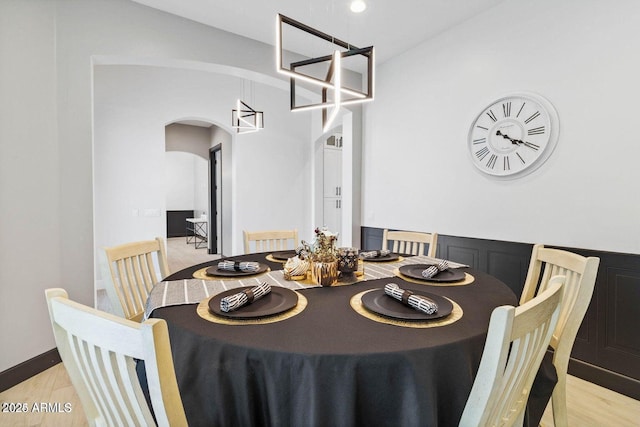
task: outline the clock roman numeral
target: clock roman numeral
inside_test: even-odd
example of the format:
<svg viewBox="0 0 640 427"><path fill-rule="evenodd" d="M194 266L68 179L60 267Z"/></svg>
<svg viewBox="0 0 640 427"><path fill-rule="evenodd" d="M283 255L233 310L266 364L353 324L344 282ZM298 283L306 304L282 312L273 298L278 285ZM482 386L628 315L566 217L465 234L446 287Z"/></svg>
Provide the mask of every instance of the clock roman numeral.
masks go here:
<svg viewBox="0 0 640 427"><path fill-rule="evenodd" d="M485 130L489 131L488 130L488 128L478 125L475 127Z"/></svg>
<svg viewBox="0 0 640 427"><path fill-rule="evenodd" d="M540 146L526 141L525 140L524 145L527 147L532 149L536 151L540 148Z"/></svg>
<svg viewBox="0 0 640 427"><path fill-rule="evenodd" d="M475 153L475 154L479 160L483 160L489 152L489 149L485 146L480 150Z"/></svg>
<svg viewBox="0 0 640 427"><path fill-rule="evenodd" d="M486 113L494 123L495 122L497 121L497 118L491 109Z"/></svg>
<svg viewBox="0 0 640 427"><path fill-rule="evenodd" d="M525 120L526 125L527 124L539 116L541 116L540 115L539 111L537 111L530 116L530 117Z"/></svg>
<svg viewBox="0 0 640 427"><path fill-rule="evenodd" d="M510 163L509 156L504 156L503 161L503 170L508 171L510 170Z"/></svg>
<svg viewBox="0 0 640 427"><path fill-rule="evenodd" d="M523 164L527 163L526 162L519 153L516 152L516 154L519 159L522 163Z"/></svg>
<svg viewBox="0 0 640 427"><path fill-rule="evenodd" d="M487 163L487 167L494 169L496 162L498 156L495 154L491 154L491 155Z"/></svg>
<svg viewBox="0 0 640 427"><path fill-rule="evenodd" d="M524 102L521 107L516 116L516 118L518 118L522 111L526 103L527 102Z"/></svg>
<svg viewBox="0 0 640 427"><path fill-rule="evenodd" d="M527 133L529 135L533 135L544 134L545 132L545 126L541 126L539 127L533 128L528 130Z"/></svg>
<svg viewBox="0 0 640 427"><path fill-rule="evenodd" d="M504 103L502 104L503 112L503 114L505 118L510 117L511 113L511 103L510 101L506 103Z"/></svg>
<svg viewBox="0 0 640 427"><path fill-rule="evenodd" d="M486 138L487 137L473 140L473 144L480 144L488 142L486 140Z"/></svg>

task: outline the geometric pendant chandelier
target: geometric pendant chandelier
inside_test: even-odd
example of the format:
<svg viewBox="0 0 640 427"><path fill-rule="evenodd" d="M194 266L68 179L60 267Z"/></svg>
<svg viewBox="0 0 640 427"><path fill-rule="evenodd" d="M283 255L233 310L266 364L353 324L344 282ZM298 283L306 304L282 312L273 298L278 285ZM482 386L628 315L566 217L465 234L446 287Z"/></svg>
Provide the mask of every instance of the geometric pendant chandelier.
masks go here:
<svg viewBox="0 0 640 427"><path fill-rule="evenodd" d="M256 110L240 99L237 99L236 104L236 108L232 110L232 127L236 129L239 134L246 133L256 132L264 128L263 112ZM254 104L254 92L253 83L251 80L248 84L249 98L251 103ZM246 100L245 89L245 81L244 78L241 82L241 90L242 98Z"/></svg>
<svg viewBox="0 0 640 427"><path fill-rule="evenodd" d="M278 13L276 24L276 59L277 71L290 77L290 97L291 111L301 111L315 109L322 109L323 132L327 132L342 106L372 101L374 97L374 47L359 48ZM321 55L307 56L290 52L283 48L283 34L285 30L299 32L314 39L320 40L326 46ZM320 102L303 105L299 105L296 95L296 89L303 86L317 93ZM360 69L367 68L361 73L366 79L366 83L362 84L361 80L356 79L356 84L347 82L346 70L353 69L355 64ZM285 61L285 54L290 59Z"/></svg>
<svg viewBox="0 0 640 427"><path fill-rule="evenodd" d="M232 127L236 128L238 133L247 133L256 132L264 128L263 113L264 112L255 110L244 102L238 99L236 104L236 108L232 110Z"/></svg>

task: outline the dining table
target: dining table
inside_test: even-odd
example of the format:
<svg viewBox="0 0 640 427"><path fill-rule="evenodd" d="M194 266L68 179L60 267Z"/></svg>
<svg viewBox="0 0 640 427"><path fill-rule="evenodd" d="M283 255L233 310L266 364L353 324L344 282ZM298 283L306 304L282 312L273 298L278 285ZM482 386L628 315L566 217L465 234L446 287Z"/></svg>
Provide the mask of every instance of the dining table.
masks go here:
<svg viewBox="0 0 640 427"><path fill-rule="evenodd" d="M346 275L333 286L317 286L309 280L285 280L283 260L274 258L273 253L254 253L227 258L235 262L258 262L262 269L255 274L213 276L218 260L198 264L174 273L153 287L144 316L165 319L168 326L176 377L190 426L457 426L466 403L481 359L492 310L500 305L517 305L517 297L508 286L493 276L454 262L451 269L460 279L456 281L429 281L402 274L406 269L439 262L429 257L400 255L388 262L365 261L363 276ZM219 305L219 298L267 282L276 296L295 294L294 307L283 313L255 317L220 313L211 301ZM404 290L434 298L446 309L441 316L415 319L395 315L384 311L389 303L406 310L406 306L384 295L384 287L392 282Z"/></svg>

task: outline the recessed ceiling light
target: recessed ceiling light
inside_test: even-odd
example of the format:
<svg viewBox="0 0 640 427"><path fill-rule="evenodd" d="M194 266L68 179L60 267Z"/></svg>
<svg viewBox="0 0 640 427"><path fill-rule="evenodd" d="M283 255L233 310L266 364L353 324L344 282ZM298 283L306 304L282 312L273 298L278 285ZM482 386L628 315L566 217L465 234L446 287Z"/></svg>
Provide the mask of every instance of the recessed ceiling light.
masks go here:
<svg viewBox="0 0 640 427"><path fill-rule="evenodd" d="M366 3L362 0L355 0L351 2L350 9L352 12L357 13L363 12L366 8Z"/></svg>

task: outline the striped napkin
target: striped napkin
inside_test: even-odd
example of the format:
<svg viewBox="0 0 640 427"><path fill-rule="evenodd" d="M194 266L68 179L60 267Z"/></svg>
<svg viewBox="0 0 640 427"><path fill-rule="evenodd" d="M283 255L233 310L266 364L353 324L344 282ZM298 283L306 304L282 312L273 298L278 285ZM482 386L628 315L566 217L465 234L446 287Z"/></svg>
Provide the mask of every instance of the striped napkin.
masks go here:
<svg viewBox="0 0 640 427"><path fill-rule="evenodd" d="M367 259L380 257L389 255L392 252L389 250L376 250L372 251L368 251L362 252L359 254L361 258Z"/></svg>
<svg viewBox="0 0 640 427"><path fill-rule="evenodd" d="M257 262L242 262L227 260L218 263L218 270L232 271L255 272L260 269L260 264Z"/></svg>
<svg viewBox="0 0 640 427"><path fill-rule="evenodd" d="M221 311L226 312L237 310L243 306L261 298L271 292L271 286L265 282L264 282L250 289L246 289L241 292L222 298L220 302L220 307Z"/></svg>
<svg viewBox="0 0 640 427"><path fill-rule="evenodd" d="M390 283L385 286L385 293L390 296L406 305L423 312L427 314L433 314L437 312L438 306L436 302L424 296L414 294L410 291L401 289L396 283Z"/></svg>
<svg viewBox="0 0 640 427"><path fill-rule="evenodd" d="M441 260L437 265L433 265L422 271L421 275L425 278L430 279L428 278L432 278L441 272L449 269L449 265L447 261L445 260Z"/></svg>

